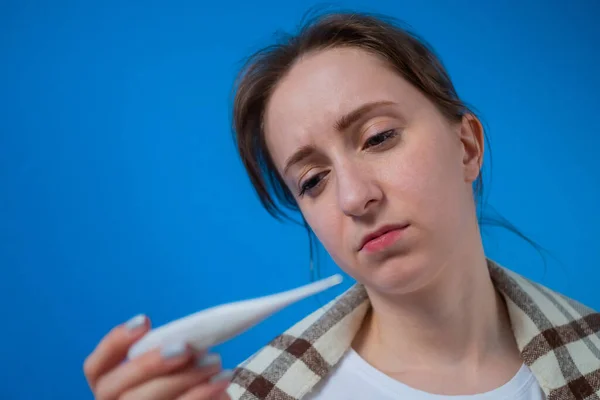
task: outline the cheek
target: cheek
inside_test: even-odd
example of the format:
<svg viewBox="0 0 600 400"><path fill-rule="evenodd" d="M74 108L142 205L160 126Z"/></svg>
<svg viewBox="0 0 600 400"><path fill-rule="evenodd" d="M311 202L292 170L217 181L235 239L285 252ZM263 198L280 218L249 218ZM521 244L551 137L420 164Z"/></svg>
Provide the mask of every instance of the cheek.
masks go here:
<svg viewBox="0 0 600 400"><path fill-rule="evenodd" d="M304 217L319 240L336 263L343 267L345 257L348 257L348 246L344 244L345 236L348 232L344 232L345 228L343 227L344 221L344 216L336 204L331 204L323 203L313 208L307 207L301 210Z"/></svg>
<svg viewBox="0 0 600 400"><path fill-rule="evenodd" d="M397 155L401 161L396 164L394 168L388 168L386 174L383 178L389 183L390 197L395 198L407 207L406 216L428 227L435 229L455 212L461 201L456 194L460 183L460 165L456 162L448 143L432 138L432 140L424 140L412 147L412 151ZM404 210L394 210L401 213Z"/></svg>

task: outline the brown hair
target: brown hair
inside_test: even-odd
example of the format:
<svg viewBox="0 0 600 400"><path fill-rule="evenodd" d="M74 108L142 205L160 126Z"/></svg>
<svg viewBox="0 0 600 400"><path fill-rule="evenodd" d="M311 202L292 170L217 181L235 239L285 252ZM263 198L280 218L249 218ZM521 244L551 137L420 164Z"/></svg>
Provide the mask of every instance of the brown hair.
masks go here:
<svg viewBox="0 0 600 400"><path fill-rule="evenodd" d="M270 156L264 137L263 118L267 102L275 87L299 58L308 53L338 47L352 47L362 49L382 58L400 75L429 98L449 121L459 122L465 114L471 114L475 116L475 112L460 99L446 70L430 46L415 34L404 28L394 19L362 13L345 13L321 14L303 24L296 35L285 35L275 44L258 51L248 58L237 79L233 108L233 128L234 136L241 159L262 204L271 215L278 218L287 216L279 205L298 212L298 206L293 195L282 180ZM492 224L504 226L536 246L505 219L488 219ZM483 179L481 169L474 188L474 195L481 200L483 196ZM304 223L310 233L310 228Z"/></svg>

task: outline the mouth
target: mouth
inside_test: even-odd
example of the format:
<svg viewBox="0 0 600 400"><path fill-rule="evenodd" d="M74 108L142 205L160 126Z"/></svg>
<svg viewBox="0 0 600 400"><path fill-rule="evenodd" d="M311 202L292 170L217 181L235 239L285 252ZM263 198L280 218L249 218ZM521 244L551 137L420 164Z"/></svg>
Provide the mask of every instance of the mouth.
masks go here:
<svg viewBox="0 0 600 400"><path fill-rule="evenodd" d="M373 232L366 235L363 239L359 248L359 252L363 251L370 252L374 252L382 250L388 247L397 241L402 235L404 231L409 225L407 222L406 224L394 225L387 225L378 229Z"/></svg>

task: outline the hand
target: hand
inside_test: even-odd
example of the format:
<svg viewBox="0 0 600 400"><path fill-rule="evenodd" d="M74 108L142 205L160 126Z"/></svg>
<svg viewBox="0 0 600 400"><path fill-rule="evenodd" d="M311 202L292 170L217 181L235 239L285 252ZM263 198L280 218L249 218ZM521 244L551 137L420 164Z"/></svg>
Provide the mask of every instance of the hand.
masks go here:
<svg viewBox="0 0 600 400"><path fill-rule="evenodd" d="M226 390L231 376L230 372L221 370L221 361L218 355L195 351L184 343L174 343L168 346L148 352L126 362L127 353L131 345L142 337L150 329L150 322L145 316L139 315L124 324L116 326L102 339L94 350L84 361L83 371L96 400L229 400Z"/></svg>

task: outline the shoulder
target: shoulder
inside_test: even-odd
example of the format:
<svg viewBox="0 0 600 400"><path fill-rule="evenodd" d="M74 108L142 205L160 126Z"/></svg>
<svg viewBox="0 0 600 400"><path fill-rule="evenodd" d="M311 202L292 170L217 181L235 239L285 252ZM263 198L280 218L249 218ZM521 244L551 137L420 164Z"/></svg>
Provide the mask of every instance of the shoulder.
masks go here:
<svg viewBox="0 0 600 400"><path fill-rule="evenodd" d="M524 350L527 345L539 340L539 336L558 335L566 334L573 341L584 339L589 334L600 334L599 314L595 310L579 302L541 284L503 267L490 259L489 264L491 277L497 290L504 298L515 335L520 348Z"/></svg>
<svg viewBox="0 0 600 400"><path fill-rule="evenodd" d="M270 398L285 399L300 399L314 387L323 377L327 376L333 367L346 352L361 324L370 304L363 286L356 284L343 294L299 321L246 360L236 367L232 382L227 391L232 400L240 399L251 400Z"/></svg>
<svg viewBox="0 0 600 400"><path fill-rule="evenodd" d="M574 393L600 393L600 314L591 308L556 291L500 266L490 261L490 273L495 286L504 298L508 312L512 329L523 360L531 369L546 392L557 398L566 398Z"/></svg>
<svg viewBox="0 0 600 400"><path fill-rule="evenodd" d="M491 278L497 290L502 294L510 309L516 312L521 312L536 320L547 320L555 324L561 324L596 314L595 310L561 293L506 268L494 261L488 260Z"/></svg>

